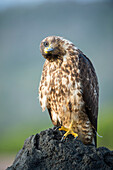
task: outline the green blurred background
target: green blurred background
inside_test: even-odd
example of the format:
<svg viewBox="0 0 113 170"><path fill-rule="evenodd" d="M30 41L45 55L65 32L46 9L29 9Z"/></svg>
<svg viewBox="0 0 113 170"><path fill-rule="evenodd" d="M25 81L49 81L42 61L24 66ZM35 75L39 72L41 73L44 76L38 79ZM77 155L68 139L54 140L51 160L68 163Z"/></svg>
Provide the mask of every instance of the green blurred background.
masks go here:
<svg viewBox="0 0 113 170"><path fill-rule="evenodd" d="M43 114L39 105L38 96L38 88L42 69L45 59L40 55L39 47L41 40L47 36L52 35L58 35L70 40L86 54L92 60L98 76L100 89L99 108L98 133L104 137L102 138L98 138L98 147L103 146L113 149L113 2L108 0L106 1L89 1L85 0L61 1L37 1L32 1L32 4L29 0L29 3L16 4L16 3L8 7L1 6L0 11L0 153L15 153L21 149L26 138L43 130L53 126L46 110Z"/></svg>

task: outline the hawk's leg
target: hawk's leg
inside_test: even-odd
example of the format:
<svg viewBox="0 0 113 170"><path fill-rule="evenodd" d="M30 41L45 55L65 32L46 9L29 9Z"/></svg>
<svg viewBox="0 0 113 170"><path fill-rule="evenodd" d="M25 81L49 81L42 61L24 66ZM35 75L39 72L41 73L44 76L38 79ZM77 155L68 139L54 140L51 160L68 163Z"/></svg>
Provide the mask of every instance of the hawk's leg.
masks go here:
<svg viewBox="0 0 113 170"><path fill-rule="evenodd" d="M63 137L64 140L69 134L72 134L75 138L78 137L78 134L74 132L72 127L73 121L72 121L69 127L70 128L66 128L62 126L60 126L62 127L58 129L61 131L61 130L66 131L66 132Z"/></svg>

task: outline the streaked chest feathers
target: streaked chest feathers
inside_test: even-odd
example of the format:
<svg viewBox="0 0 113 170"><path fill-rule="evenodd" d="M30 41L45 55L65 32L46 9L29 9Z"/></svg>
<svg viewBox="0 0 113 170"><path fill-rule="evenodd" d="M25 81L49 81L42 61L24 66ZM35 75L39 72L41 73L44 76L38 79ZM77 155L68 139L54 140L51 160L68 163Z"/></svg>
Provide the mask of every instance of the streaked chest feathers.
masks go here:
<svg viewBox="0 0 113 170"><path fill-rule="evenodd" d="M41 80L40 89L41 87L40 94L40 101L43 111L45 110L45 107L50 108L51 108L51 111L57 114L58 112L60 115L59 111L63 113L61 114L64 114L75 111L80 110L81 107L83 107L84 103L82 99L82 89L79 76L79 71L77 68L77 62L75 61L74 63L70 60L67 61L66 59L63 61L58 63L54 62L49 63L51 62L46 61Z"/></svg>

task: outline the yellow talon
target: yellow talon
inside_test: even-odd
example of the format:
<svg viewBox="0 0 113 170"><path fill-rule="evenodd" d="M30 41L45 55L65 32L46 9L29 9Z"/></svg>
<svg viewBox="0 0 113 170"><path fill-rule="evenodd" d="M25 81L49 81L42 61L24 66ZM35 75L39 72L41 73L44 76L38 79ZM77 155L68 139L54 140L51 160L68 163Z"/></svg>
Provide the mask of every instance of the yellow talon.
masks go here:
<svg viewBox="0 0 113 170"><path fill-rule="evenodd" d="M78 137L78 134L74 132L72 126L73 122L72 121L69 127L70 128L66 128L62 126L60 126L62 127L58 129L61 131L62 130L67 132L64 134L64 139L70 134L72 134L75 138Z"/></svg>

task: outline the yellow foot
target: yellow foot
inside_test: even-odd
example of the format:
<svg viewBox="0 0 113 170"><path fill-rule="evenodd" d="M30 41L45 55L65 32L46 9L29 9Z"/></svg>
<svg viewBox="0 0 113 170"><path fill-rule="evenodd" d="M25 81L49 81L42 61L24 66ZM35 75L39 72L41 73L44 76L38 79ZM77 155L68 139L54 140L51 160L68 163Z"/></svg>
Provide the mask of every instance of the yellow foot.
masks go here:
<svg viewBox="0 0 113 170"><path fill-rule="evenodd" d="M64 139L70 134L72 134L75 138L78 137L78 134L74 132L72 128L72 123L73 123L72 121L69 127L70 128L66 128L62 126L60 126L62 127L58 129L61 131L64 130L62 131L66 131L66 132L63 137Z"/></svg>

